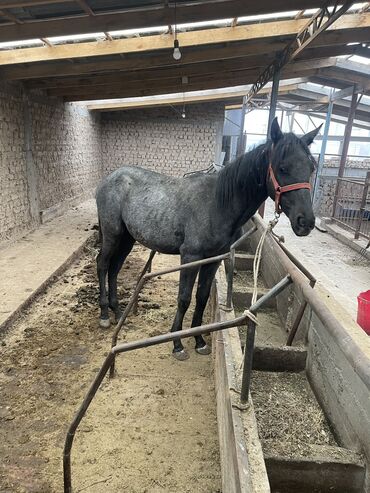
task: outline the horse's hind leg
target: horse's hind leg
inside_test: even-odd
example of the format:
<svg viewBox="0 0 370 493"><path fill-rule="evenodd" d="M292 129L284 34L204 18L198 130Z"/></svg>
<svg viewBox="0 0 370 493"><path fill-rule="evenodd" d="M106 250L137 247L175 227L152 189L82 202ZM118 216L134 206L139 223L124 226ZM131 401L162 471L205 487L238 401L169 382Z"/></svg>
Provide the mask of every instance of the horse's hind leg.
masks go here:
<svg viewBox="0 0 370 493"><path fill-rule="evenodd" d="M117 323L121 315L121 309L120 311L117 295L117 277L125 260L131 251L133 246L135 242L134 238L126 230L120 239L119 244L115 252L111 258L108 271L108 290L109 306L114 313Z"/></svg>
<svg viewBox="0 0 370 493"><path fill-rule="evenodd" d="M218 268L220 264L216 263L208 264L204 265L200 268L198 284L196 295L196 305L192 321L192 327L196 327L201 325L205 308L208 300L213 280ZM200 354L210 354L211 350L201 335L195 337L196 343L195 350Z"/></svg>
<svg viewBox="0 0 370 493"><path fill-rule="evenodd" d="M99 283L99 288L100 292L99 301L101 311L100 320L100 326L106 329L110 325L108 308L109 304L106 286L106 279L111 260L118 250L123 232L122 224L118 223L115 229L106 227L101 229L102 239L102 244L101 249L97 257L97 271Z"/></svg>
<svg viewBox="0 0 370 493"><path fill-rule="evenodd" d="M178 298L178 306L175 318L171 330L171 332L182 330L183 319L191 301L191 297L194 284L198 272L198 268L193 268L191 269L187 269L180 271L180 278ZM183 345L180 339L176 339L174 342L173 354L176 359L181 360L185 360L189 357L187 353L184 349ZM182 258L182 263L190 262L195 259L186 259Z"/></svg>

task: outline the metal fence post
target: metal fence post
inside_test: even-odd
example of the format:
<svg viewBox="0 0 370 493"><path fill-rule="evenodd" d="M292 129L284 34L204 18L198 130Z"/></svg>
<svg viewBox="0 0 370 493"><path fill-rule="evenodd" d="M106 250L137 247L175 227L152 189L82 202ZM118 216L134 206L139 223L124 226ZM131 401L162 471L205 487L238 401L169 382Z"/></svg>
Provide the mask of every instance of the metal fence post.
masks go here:
<svg viewBox="0 0 370 493"><path fill-rule="evenodd" d="M354 238L357 239L359 238L362 222L364 216L367 197L370 183L370 171L368 171L366 176L364 185L363 192L360 205L359 212L358 222L356 227L355 232Z"/></svg>

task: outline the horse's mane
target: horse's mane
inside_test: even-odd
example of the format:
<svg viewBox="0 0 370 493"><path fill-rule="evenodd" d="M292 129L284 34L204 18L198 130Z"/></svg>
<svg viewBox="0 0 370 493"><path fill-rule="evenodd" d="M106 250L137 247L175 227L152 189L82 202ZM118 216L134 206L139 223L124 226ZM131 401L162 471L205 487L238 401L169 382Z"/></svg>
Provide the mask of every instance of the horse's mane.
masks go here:
<svg viewBox="0 0 370 493"><path fill-rule="evenodd" d="M267 142L256 147L250 151L240 156L226 165L219 173L217 181L216 194L217 202L220 207L226 207L232 202L233 198L238 191L242 189L250 194L250 199L257 195L259 188L263 185L266 180L266 176L269 158L269 150L271 147L271 142Z"/></svg>
<svg viewBox="0 0 370 493"><path fill-rule="evenodd" d="M241 190L248 195L249 200L252 201L260 195L261 187L265 186L267 179L267 172L272 146L272 140L268 141L255 147L248 152L227 164L219 173L217 183L216 194L217 202L220 207L227 207L232 201L235 194ZM274 149L274 162L279 162L283 161L287 153L292 151L292 147L300 146L306 152L312 164L312 172L316 164L307 145L298 137L292 133L286 133Z"/></svg>

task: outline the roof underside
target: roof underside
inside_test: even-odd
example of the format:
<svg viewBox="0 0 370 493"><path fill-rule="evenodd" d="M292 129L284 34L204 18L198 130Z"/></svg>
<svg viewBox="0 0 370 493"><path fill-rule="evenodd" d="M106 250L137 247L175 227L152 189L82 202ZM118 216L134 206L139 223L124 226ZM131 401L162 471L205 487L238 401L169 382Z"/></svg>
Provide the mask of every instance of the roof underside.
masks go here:
<svg viewBox="0 0 370 493"><path fill-rule="evenodd" d="M82 101L99 99L126 98L209 90L251 84L265 68L306 23L313 11L327 3L319 0L261 0L255 3L242 0L180 0L176 2L151 0L3 0L0 5L0 78L10 81L22 81L29 90L45 90L49 96L61 97L67 101ZM364 63L349 67L347 59L338 57L358 55L369 59L370 27L369 4L362 3L355 6L316 38L314 42L282 71L282 81L298 77L341 89L357 82L364 93L370 92L370 76ZM173 58L174 25L176 25L182 56L177 62ZM225 100L237 100L237 96L225 97Z"/></svg>

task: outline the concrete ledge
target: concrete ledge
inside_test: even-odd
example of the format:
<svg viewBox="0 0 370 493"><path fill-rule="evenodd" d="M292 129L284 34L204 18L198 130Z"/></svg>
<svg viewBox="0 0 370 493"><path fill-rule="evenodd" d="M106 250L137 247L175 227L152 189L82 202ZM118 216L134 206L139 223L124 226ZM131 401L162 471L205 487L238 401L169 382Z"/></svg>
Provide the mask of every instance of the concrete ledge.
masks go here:
<svg viewBox="0 0 370 493"><path fill-rule="evenodd" d="M85 193L65 200L64 201L54 205L51 207L40 211L40 219L41 225L61 215L70 209L77 206L87 199L93 198L94 194L94 188Z"/></svg>
<svg viewBox="0 0 370 493"><path fill-rule="evenodd" d="M243 308L248 308L251 304L252 297L253 293L253 289L245 288L246 289L241 291L237 290L233 290L233 303L236 307ZM266 302L265 307L276 308L276 298L271 298ZM265 294L270 290L259 287L258 292L257 299L261 298Z"/></svg>
<svg viewBox="0 0 370 493"><path fill-rule="evenodd" d="M271 486L274 491L309 493L316 491L323 493L359 493L363 491L363 486L365 471L364 463L360 455L345 449L337 447L313 445L305 446L302 453L298 452L294 458L288 457L284 451L284 442L278 445L282 454L265 454L265 460Z"/></svg>
<svg viewBox="0 0 370 493"><path fill-rule="evenodd" d="M359 253L366 246L367 242L365 239L359 240L355 240L352 232L347 231L339 226L329 218L321 218L322 225L326 228L329 233L339 241ZM370 260L370 251L369 249L363 252L364 257Z"/></svg>
<svg viewBox="0 0 370 493"><path fill-rule="evenodd" d="M297 372L305 370L306 364L307 353L306 349L299 347L286 346L282 347L266 346L256 346L254 349L253 364L253 370L282 372L286 371L293 372Z"/></svg>
<svg viewBox="0 0 370 493"><path fill-rule="evenodd" d="M213 333L213 345L215 382L220 450L222 481L222 491L229 493L270 493L269 485L260 441L251 397L249 408L243 411L239 406L239 395L238 390L241 386L241 376L240 371L242 356L239 336L237 327L217 333ZM216 288L213 286L210 302L213 321L229 320L235 318L234 310L225 310L227 286L224 267L222 264L216 275Z"/></svg>
<svg viewBox="0 0 370 493"><path fill-rule="evenodd" d="M68 269L71 264L81 256L86 246L94 235L93 233L47 278L41 283L39 287L32 292L11 314L0 325L0 334L9 329L12 324L22 315L25 310L45 292L48 287L58 280L59 277Z"/></svg>

